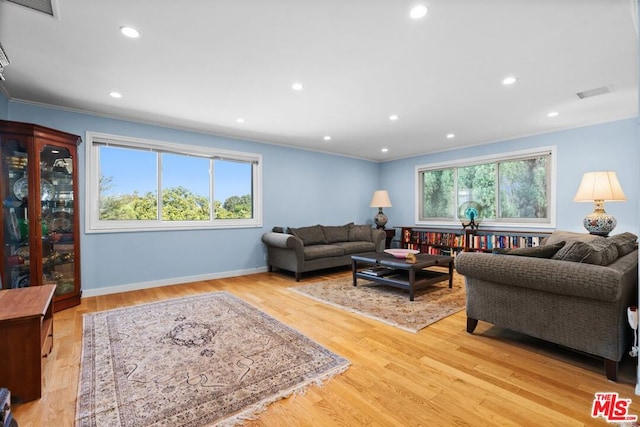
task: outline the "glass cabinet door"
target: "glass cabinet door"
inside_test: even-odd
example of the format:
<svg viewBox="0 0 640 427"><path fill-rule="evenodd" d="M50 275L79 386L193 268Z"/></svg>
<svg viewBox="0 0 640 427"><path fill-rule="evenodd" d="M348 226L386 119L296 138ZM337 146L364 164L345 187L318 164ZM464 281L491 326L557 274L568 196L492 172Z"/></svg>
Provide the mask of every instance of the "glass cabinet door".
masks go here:
<svg viewBox="0 0 640 427"><path fill-rule="evenodd" d="M1 154L3 165L3 172L0 179L2 187L3 246L2 251L4 271L2 273L2 289L26 287L30 285L28 222L28 166L27 143L25 139L18 137L8 137L3 141Z"/></svg>
<svg viewBox="0 0 640 427"><path fill-rule="evenodd" d="M63 295L73 293L75 289L75 244L76 240L74 222L74 194L73 189L74 175L72 155L68 148L46 145L41 148L39 159L40 163L40 226L42 234L42 284L57 284L55 295Z"/></svg>

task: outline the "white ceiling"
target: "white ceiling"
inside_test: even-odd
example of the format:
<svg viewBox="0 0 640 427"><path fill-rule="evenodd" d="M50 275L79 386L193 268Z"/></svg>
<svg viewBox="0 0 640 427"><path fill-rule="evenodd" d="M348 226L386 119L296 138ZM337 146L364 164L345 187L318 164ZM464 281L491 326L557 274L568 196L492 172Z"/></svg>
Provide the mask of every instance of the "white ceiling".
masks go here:
<svg viewBox="0 0 640 427"><path fill-rule="evenodd" d="M0 88L12 100L39 103L110 116L233 137L341 154L381 161L637 116L638 104L638 43L635 0L424 0L430 12L417 22L409 18L409 9L417 2L400 0L195 0L189 2L158 0L56 0L56 18L6 1L0 0L0 41L11 62L5 69ZM608 85L612 93L580 100L575 93ZM123 24L136 27L142 36L132 41L118 33ZM510 74L520 77L515 85L504 87L501 79ZM292 91L292 83L303 82L304 91ZM122 99L110 98L109 91L122 92ZM546 117L551 110L560 113L556 118ZM400 116L396 122L387 119L392 113Z"/></svg>

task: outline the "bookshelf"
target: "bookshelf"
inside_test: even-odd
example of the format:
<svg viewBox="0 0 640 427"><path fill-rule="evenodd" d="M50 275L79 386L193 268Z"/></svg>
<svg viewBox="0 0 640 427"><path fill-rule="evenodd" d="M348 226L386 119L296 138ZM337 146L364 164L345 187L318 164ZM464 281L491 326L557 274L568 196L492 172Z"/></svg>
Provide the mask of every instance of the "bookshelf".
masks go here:
<svg viewBox="0 0 640 427"><path fill-rule="evenodd" d="M551 232L512 231L514 230L465 230L466 235L465 239L467 243L465 250L470 251L481 251L490 252L495 248L517 248L539 246L544 238L550 236Z"/></svg>
<svg viewBox="0 0 640 427"><path fill-rule="evenodd" d="M460 251L479 251L490 252L495 248L507 248L530 247L540 245L543 239L551 234L550 232L516 231L512 230L450 229L405 226L393 228L400 229L400 248L416 249L425 254L456 256Z"/></svg>
<svg viewBox="0 0 640 427"><path fill-rule="evenodd" d="M394 227L400 229L400 244L401 248L412 249L416 249L425 254L453 256L465 249L465 232L461 229L440 229L417 227Z"/></svg>

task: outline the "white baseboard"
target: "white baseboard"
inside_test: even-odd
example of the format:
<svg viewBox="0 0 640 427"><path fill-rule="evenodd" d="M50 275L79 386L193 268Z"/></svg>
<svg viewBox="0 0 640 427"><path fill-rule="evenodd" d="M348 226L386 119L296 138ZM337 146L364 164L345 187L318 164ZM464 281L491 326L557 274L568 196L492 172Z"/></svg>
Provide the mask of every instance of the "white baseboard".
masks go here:
<svg viewBox="0 0 640 427"><path fill-rule="evenodd" d="M231 271L193 276L178 277L174 278L153 281L133 283L92 289L82 289L82 298L132 291L179 284L238 276L254 274L268 271L266 266L254 269Z"/></svg>

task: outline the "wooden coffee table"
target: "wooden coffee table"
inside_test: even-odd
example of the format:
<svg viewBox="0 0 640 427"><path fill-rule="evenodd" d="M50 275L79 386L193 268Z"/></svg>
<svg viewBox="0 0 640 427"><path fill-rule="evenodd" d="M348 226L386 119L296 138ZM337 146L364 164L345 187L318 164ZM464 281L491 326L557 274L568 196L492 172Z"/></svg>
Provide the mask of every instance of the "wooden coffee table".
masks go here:
<svg viewBox="0 0 640 427"><path fill-rule="evenodd" d="M385 253L368 253L351 256L352 262L353 285L357 287L357 279L359 278L394 287L409 290L409 300L414 301L414 291L445 280L449 279L449 288L452 288L454 258L446 256L421 254L416 254L416 263L409 263L404 259L400 259ZM448 273L430 270L426 268L435 266L448 266Z"/></svg>

